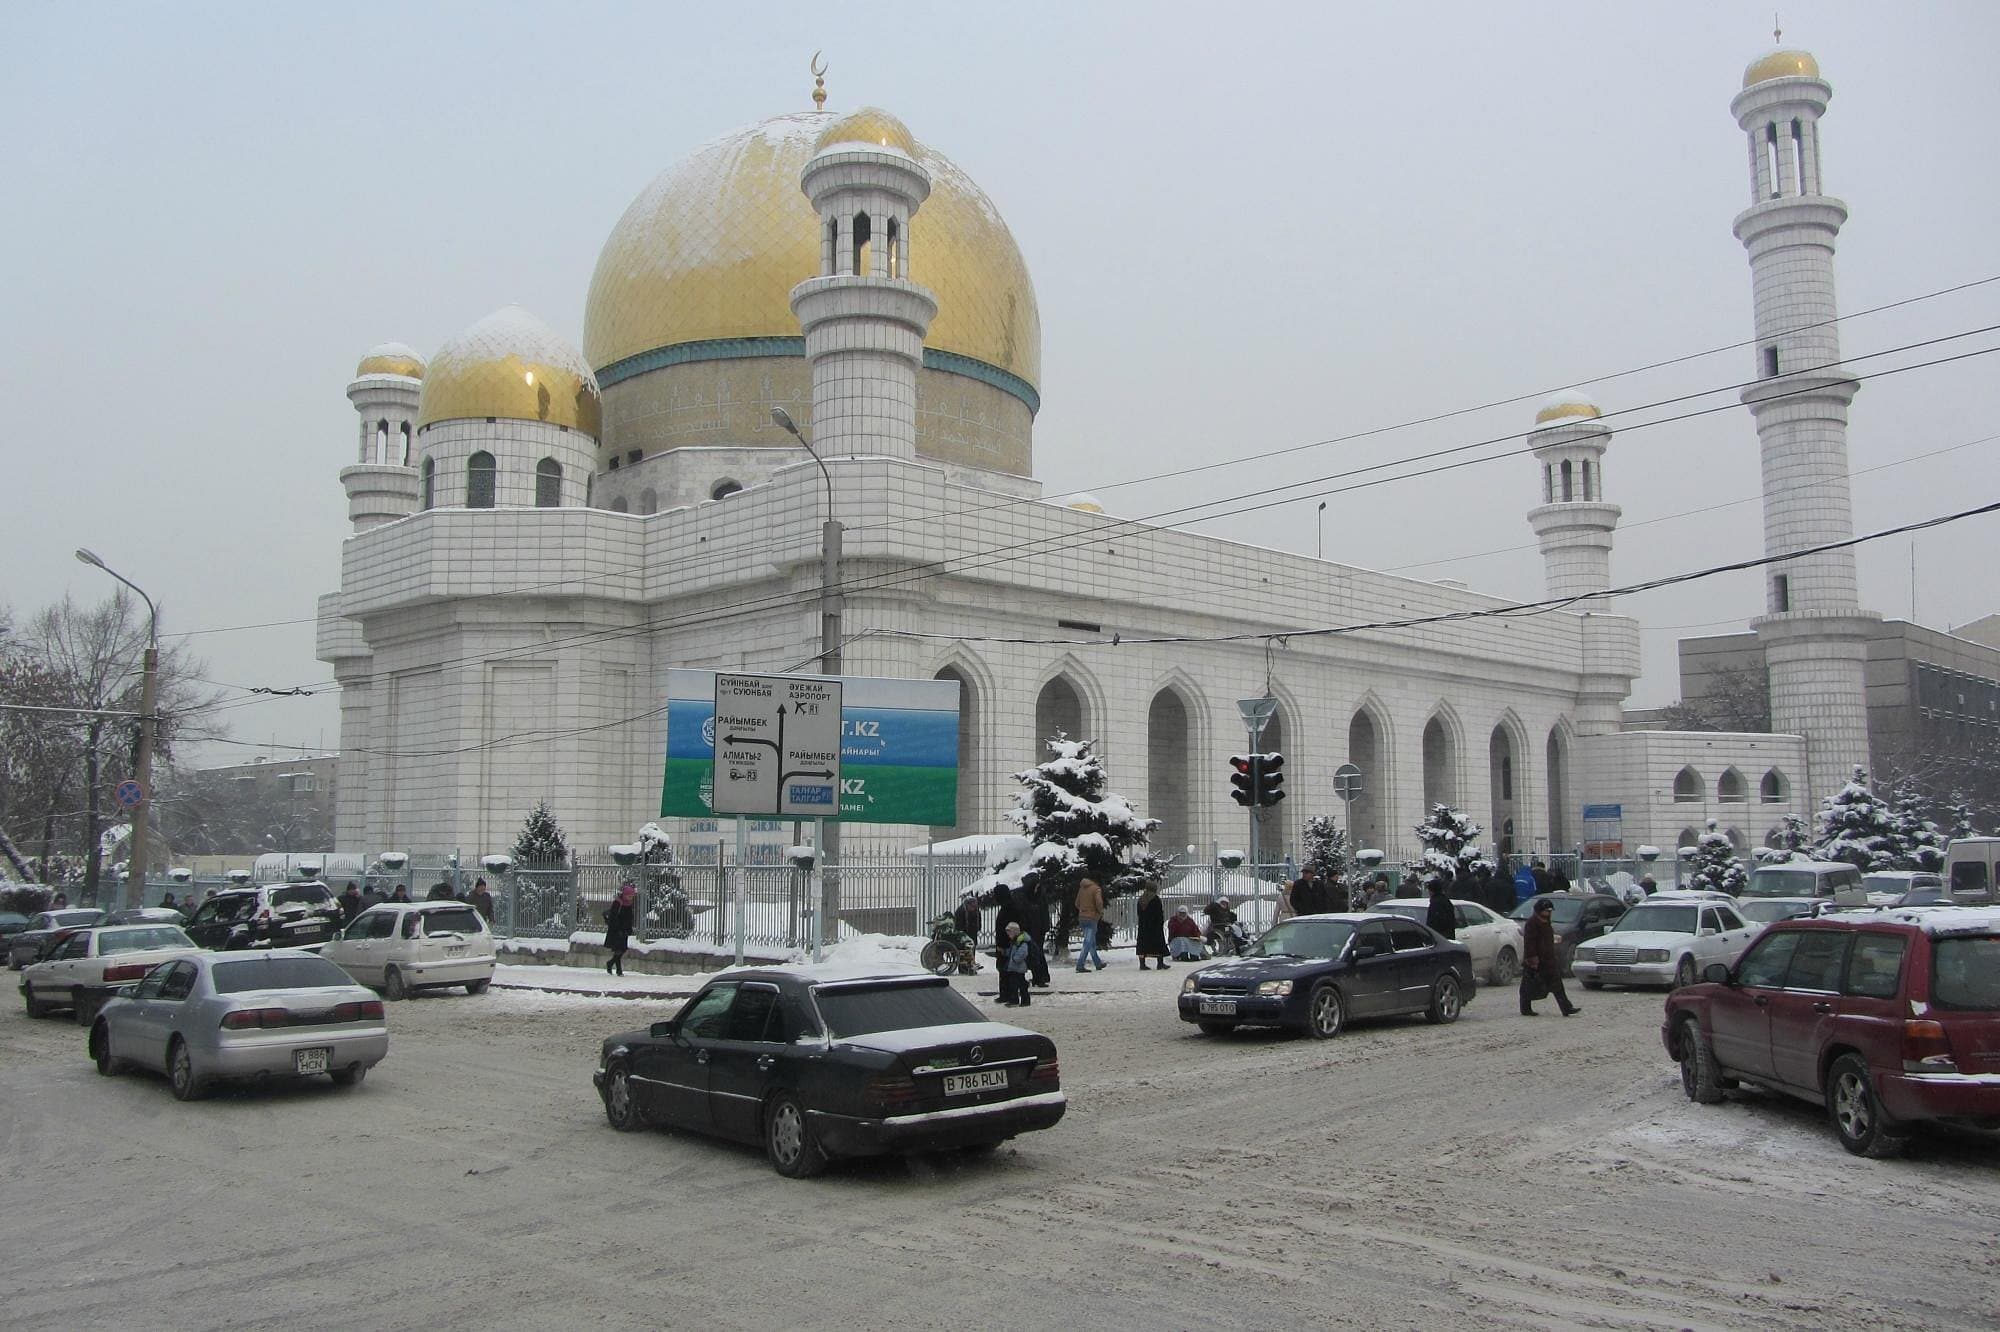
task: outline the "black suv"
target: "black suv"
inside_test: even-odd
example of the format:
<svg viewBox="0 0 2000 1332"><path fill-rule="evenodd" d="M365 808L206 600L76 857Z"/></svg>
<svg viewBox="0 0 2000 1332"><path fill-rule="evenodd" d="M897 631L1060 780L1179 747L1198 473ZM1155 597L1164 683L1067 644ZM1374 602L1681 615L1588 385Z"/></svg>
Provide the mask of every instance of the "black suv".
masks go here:
<svg viewBox="0 0 2000 1332"><path fill-rule="evenodd" d="M323 882L309 881L219 891L196 907L184 930L197 945L210 950L233 950L253 948L316 946L335 936L340 927L341 911L333 892Z"/></svg>

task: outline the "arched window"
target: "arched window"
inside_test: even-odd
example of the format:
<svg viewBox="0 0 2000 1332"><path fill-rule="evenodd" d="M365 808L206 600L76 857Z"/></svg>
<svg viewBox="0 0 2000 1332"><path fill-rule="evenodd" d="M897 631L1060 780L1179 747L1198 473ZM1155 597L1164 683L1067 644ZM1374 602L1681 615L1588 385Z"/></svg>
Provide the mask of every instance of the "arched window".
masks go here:
<svg viewBox="0 0 2000 1332"><path fill-rule="evenodd" d="M1674 781L1674 800L1678 803L1701 803L1704 795L1704 784L1700 774L1691 766L1681 768Z"/></svg>
<svg viewBox="0 0 2000 1332"><path fill-rule="evenodd" d="M629 512L629 507L627 499L621 496L613 500L610 505L610 511L622 514Z"/></svg>
<svg viewBox="0 0 2000 1332"><path fill-rule="evenodd" d="M1788 785L1784 776L1780 771L1774 768L1770 770L1764 775L1760 784L1760 799L1762 803L1773 804L1784 802L1788 794Z"/></svg>
<svg viewBox="0 0 2000 1332"><path fill-rule="evenodd" d="M421 471L422 493L422 508L427 510L433 507L435 500L435 479L436 463L434 458L427 457L423 460Z"/></svg>
<svg viewBox="0 0 2000 1332"><path fill-rule="evenodd" d="M656 490L650 487L643 490L640 495L638 512L643 515L649 515L658 512L658 499Z"/></svg>
<svg viewBox="0 0 2000 1332"><path fill-rule="evenodd" d="M1725 803L1743 803L1746 799L1745 782L1740 772L1733 767L1725 771L1719 779L1717 793L1718 800Z"/></svg>
<svg viewBox="0 0 2000 1332"><path fill-rule="evenodd" d="M496 466L493 455L484 451L476 451L467 460L467 490L466 507L490 509L495 505Z"/></svg>
<svg viewBox="0 0 2000 1332"><path fill-rule="evenodd" d="M887 276L893 279L901 277L899 247L899 223L892 217L885 222L885 253Z"/></svg>
<svg viewBox="0 0 2000 1332"><path fill-rule="evenodd" d="M731 479L726 478L716 482L711 488L710 495L711 500L721 500L742 490L743 486Z"/></svg>
<svg viewBox="0 0 2000 1332"><path fill-rule="evenodd" d="M855 214L853 221L853 274L861 276L870 276L871 232L871 224L869 216L865 212Z"/></svg>
<svg viewBox="0 0 2000 1332"><path fill-rule="evenodd" d="M545 457L536 465L536 490L535 503L537 507L559 507L561 502L562 468L554 458Z"/></svg>
<svg viewBox="0 0 2000 1332"><path fill-rule="evenodd" d="M396 459L397 465L407 466L410 460L411 426L407 421L400 425L400 452Z"/></svg>
<svg viewBox="0 0 2000 1332"><path fill-rule="evenodd" d="M1573 487L1574 478L1573 473L1573 462L1565 458L1560 465L1561 489L1561 498L1563 502L1570 502L1575 498Z"/></svg>
<svg viewBox="0 0 2000 1332"><path fill-rule="evenodd" d="M378 421L376 429L373 455L370 461L377 464L389 463L388 448L389 428L386 420Z"/></svg>
<svg viewBox="0 0 2000 1332"><path fill-rule="evenodd" d="M1598 498L1594 493L1594 485L1593 464L1588 458L1581 462L1582 488L1581 498L1587 502Z"/></svg>

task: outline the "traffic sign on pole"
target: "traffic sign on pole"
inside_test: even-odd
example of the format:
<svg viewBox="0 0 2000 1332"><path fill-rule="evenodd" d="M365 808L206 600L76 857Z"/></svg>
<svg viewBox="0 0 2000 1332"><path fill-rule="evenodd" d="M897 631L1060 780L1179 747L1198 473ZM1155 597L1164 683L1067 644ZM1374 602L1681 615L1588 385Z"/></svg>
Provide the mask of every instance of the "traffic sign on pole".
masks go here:
<svg viewBox="0 0 2000 1332"><path fill-rule="evenodd" d="M118 783L114 793L116 801L124 810L134 810L145 801L145 793L142 784L134 779L127 779Z"/></svg>
<svg viewBox="0 0 2000 1332"><path fill-rule="evenodd" d="M716 814L774 817L834 817L839 813L841 753L841 682L821 677L718 674L715 678L713 808Z"/></svg>
<svg viewBox="0 0 2000 1332"><path fill-rule="evenodd" d="M1345 802L1351 802L1359 797L1363 790L1363 773L1357 765L1350 763L1339 766L1334 776L1334 784L1336 795Z"/></svg>

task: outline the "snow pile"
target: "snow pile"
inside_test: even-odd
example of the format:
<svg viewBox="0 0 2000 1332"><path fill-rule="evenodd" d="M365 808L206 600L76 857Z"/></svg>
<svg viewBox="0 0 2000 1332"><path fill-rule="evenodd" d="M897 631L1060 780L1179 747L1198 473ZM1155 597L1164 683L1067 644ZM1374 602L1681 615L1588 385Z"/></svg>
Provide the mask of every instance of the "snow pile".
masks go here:
<svg viewBox="0 0 2000 1332"><path fill-rule="evenodd" d="M929 940L913 936L895 936L875 934L856 934L849 931L850 936L824 949L819 963L813 965L811 945L788 952L784 965L812 965L822 969L832 967L855 975L923 973L919 952Z"/></svg>

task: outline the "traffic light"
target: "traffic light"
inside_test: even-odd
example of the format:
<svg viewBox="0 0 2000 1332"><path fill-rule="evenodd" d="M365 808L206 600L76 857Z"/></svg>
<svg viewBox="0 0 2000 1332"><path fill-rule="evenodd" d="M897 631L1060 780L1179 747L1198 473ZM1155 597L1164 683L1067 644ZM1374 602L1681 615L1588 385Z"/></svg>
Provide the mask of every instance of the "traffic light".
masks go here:
<svg viewBox="0 0 2000 1332"><path fill-rule="evenodd" d="M1254 807L1258 802L1258 766L1262 756L1232 755L1229 760L1231 768L1232 799L1241 806Z"/></svg>
<svg viewBox="0 0 2000 1332"><path fill-rule="evenodd" d="M1286 798L1283 770L1285 760L1282 754L1274 752L1254 757L1253 761L1256 804L1262 807L1272 806Z"/></svg>

